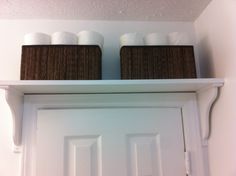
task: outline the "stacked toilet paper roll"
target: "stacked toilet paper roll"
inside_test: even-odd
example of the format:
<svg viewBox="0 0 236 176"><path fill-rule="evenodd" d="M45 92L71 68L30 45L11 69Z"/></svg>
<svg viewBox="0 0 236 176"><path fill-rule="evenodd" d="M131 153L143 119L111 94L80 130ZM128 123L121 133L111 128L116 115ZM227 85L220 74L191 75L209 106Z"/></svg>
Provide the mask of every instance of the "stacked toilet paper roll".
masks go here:
<svg viewBox="0 0 236 176"><path fill-rule="evenodd" d="M169 33L168 36L168 40L170 45L191 45L194 43L192 42L191 41L187 33L183 32L171 32L173 33Z"/></svg>
<svg viewBox="0 0 236 176"><path fill-rule="evenodd" d="M63 31L61 32L57 32L53 33L51 38L52 42L51 43L55 45L59 44L68 45L76 45L78 43L78 39L77 35L69 32L65 32Z"/></svg>
<svg viewBox="0 0 236 176"><path fill-rule="evenodd" d="M120 38L120 44L121 48L123 46L130 46L135 45L133 46L142 45L144 44L143 42L143 38L141 34L139 33L125 33L127 34L123 34Z"/></svg>
<svg viewBox="0 0 236 176"><path fill-rule="evenodd" d="M153 32L155 33L150 33L143 37L142 36L141 34L137 33L127 33L121 36L120 39L120 45L122 46L135 45L133 46L142 45L184 45L193 45L193 40L192 42L187 32L174 32L170 33L167 35L163 33L157 32Z"/></svg>
<svg viewBox="0 0 236 176"><path fill-rule="evenodd" d="M51 44L51 37L48 35L43 33L35 32L34 33L30 33L25 35L24 38L24 45L47 45Z"/></svg>
<svg viewBox="0 0 236 176"><path fill-rule="evenodd" d="M46 34L37 32L26 34L24 37L24 45L50 45L48 44L59 45L98 45L102 50L104 43L104 38L100 33L92 31L82 31L77 34L79 35L76 35L76 34L64 31L60 31L62 32L56 32L54 33L50 36Z"/></svg>
<svg viewBox="0 0 236 176"><path fill-rule="evenodd" d="M149 33L151 34L147 34L144 38L144 44L147 45L167 45L168 43L168 41L166 35L162 33Z"/></svg>
<svg viewBox="0 0 236 176"><path fill-rule="evenodd" d="M100 33L93 31L82 31L77 34L78 38L78 44L83 45L98 45L102 50L104 42L104 38Z"/></svg>

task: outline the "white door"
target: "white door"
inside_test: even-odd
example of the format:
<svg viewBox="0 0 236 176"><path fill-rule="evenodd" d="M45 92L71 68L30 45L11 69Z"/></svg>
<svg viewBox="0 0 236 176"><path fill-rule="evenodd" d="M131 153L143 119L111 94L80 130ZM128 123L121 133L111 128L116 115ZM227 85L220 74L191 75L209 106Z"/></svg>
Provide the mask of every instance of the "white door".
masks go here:
<svg viewBox="0 0 236 176"><path fill-rule="evenodd" d="M99 108L83 109L44 110L38 110L37 135L37 146L36 175L39 176L185 176L184 157L184 145L181 112L179 108L109 108L105 109Z"/></svg>

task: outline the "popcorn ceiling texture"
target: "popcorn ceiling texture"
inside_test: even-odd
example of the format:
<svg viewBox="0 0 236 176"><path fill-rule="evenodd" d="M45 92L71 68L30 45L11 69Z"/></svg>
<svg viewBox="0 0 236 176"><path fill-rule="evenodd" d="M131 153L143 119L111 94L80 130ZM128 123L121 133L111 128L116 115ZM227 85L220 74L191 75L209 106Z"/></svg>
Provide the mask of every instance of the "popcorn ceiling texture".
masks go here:
<svg viewBox="0 0 236 176"><path fill-rule="evenodd" d="M66 19L89 20L115 20L136 21L194 21L200 14L204 10L211 0L26 0L22 1L18 0L0 0L0 19Z"/></svg>

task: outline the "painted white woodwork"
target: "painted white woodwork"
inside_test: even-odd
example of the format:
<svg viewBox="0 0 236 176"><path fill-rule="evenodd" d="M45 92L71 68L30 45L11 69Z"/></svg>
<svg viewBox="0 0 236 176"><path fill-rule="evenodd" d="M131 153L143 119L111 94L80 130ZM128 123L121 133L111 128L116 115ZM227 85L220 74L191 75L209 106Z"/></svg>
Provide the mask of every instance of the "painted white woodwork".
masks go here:
<svg viewBox="0 0 236 176"><path fill-rule="evenodd" d="M129 155L130 162L129 173L128 175L133 176L139 175L141 176L145 176L149 175L151 176L155 175L159 176L163 176L161 154L161 149L160 134L147 134L143 135L139 134L141 135L130 135L128 139ZM171 130L172 132L172 129L168 129Z"/></svg>
<svg viewBox="0 0 236 176"><path fill-rule="evenodd" d="M189 151L185 151L185 160L186 174L189 176L191 175L191 163L190 152Z"/></svg>
<svg viewBox="0 0 236 176"><path fill-rule="evenodd" d="M191 176L208 176L207 171L207 161L205 157L205 149L208 147L203 147L201 138L200 125L198 114L198 110L196 93L192 92L184 93L175 93L129 93L119 94L121 93L113 94L92 94L44 95L25 95L24 102L24 115L23 142L24 146L22 162L23 161L22 176L37 176L37 157L38 153L37 148L37 133L38 118L37 113L40 112L54 110L58 111L75 110L85 110L100 109L104 111L107 109L116 109L115 116L117 117L119 113L118 109L130 109L134 108L141 109L145 108L152 109L180 109L182 119L185 150L190 152L191 158ZM143 134L145 134L152 138L160 133L154 133L150 131ZM94 133L88 136L90 136L94 138L98 136L98 133ZM139 133L136 137L140 137L136 141L142 137L143 133ZM169 161L176 156L169 155ZM78 135L71 134L70 137L78 137ZM169 146L176 145L174 144L163 147L168 149ZM172 125L175 126L174 122L170 120ZM94 125L98 126L99 122L94 123ZM129 139L135 136L129 135ZM53 142L58 139L52 138ZM143 114L144 119L148 117ZM89 137L83 133L82 136ZM57 151L61 149L56 146ZM54 125L49 129L53 129L55 125ZM139 125L145 125L145 122ZM162 128L166 128L164 124ZM158 163L158 160L153 162ZM44 154L39 156L46 156ZM75 126L78 124L72 124ZM146 137L145 140L149 140ZM157 149L152 151L157 151ZM184 153L182 157L184 158ZM146 146L145 150L147 150Z"/></svg>
<svg viewBox="0 0 236 176"><path fill-rule="evenodd" d="M11 110L12 115L13 129L12 136L13 134L13 151L17 153L21 152L22 134L22 127L23 109L23 95L25 95L21 92L16 90L9 87L6 87L5 95L6 99L7 102Z"/></svg>
<svg viewBox="0 0 236 176"><path fill-rule="evenodd" d="M58 93L63 94L67 94L71 93L75 94L80 93L117 93L154 92L194 92L198 91L207 87L221 87L225 81L222 79L169 79L155 80L149 79L151 80L96 80L82 81L84 80L76 81L67 80L63 81L55 81L57 80L49 81L0 81L0 88L5 89L3 88L9 87L25 94L56 94Z"/></svg>
<svg viewBox="0 0 236 176"><path fill-rule="evenodd" d="M37 150L36 173L37 176L49 176L53 175L62 176L121 176L119 175L128 176L185 176L184 145L181 108L135 107L115 108L100 108L54 109L38 110L37 121L37 141L36 146Z"/></svg>
<svg viewBox="0 0 236 176"><path fill-rule="evenodd" d="M223 85L224 81L221 79L170 79L166 80L110 80L88 81L0 81L0 88L6 90L6 99L10 107L13 117L13 131L14 151L19 152L21 144L21 137L22 125L21 121L22 117L23 95L30 94L70 94L93 93L125 93L164 92L197 92L198 96L199 109L201 118L202 127L203 143L207 144L206 140L208 139L210 131L210 125L209 123L210 113L209 113L215 98L212 96L211 89L215 92Z"/></svg>
<svg viewBox="0 0 236 176"><path fill-rule="evenodd" d="M101 161L101 136L70 136L64 138L64 174L67 176L81 176L79 175L88 176L102 176L101 169L102 164Z"/></svg>
<svg viewBox="0 0 236 176"><path fill-rule="evenodd" d="M218 88L213 86L214 87L208 87L204 89L198 91L197 94L198 103L201 123L202 135L202 140L203 145L208 145L208 141L210 134L211 125L210 124L211 113L214 103L216 100L218 96Z"/></svg>

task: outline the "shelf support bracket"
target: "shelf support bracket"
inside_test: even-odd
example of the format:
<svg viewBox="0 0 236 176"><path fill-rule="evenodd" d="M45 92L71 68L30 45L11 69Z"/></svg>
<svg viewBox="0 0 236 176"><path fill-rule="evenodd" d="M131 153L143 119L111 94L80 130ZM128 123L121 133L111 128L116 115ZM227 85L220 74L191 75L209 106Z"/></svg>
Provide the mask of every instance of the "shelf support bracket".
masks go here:
<svg viewBox="0 0 236 176"><path fill-rule="evenodd" d="M15 153L19 153L22 152L22 129L23 111L23 104L24 98L23 93L20 92L8 86L8 87L5 88L5 97L8 104L10 108L12 115L13 129L12 133L13 141L13 150Z"/></svg>
<svg viewBox="0 0 236 176"><path fill-rule="evenodd" d="M214 104L216 101L218 97L219 93L219 87L223 86L221 85L223 84L215 84L211 86L197 91L197 95L199 111L201 126L202 144L203 146L207 146L211 131L211 114Z"/></svg>

